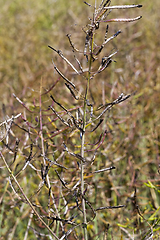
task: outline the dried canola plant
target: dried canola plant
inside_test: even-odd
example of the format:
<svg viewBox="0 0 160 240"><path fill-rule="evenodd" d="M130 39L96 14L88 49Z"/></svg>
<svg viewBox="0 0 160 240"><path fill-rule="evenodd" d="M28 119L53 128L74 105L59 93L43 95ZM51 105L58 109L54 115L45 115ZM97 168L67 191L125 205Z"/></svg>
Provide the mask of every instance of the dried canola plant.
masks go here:
<svg viewBox="0 0 160 240"><path fill-rule="evenodd" d="M125 207L125 203L116 205L109 205L102 199L101 188L97 185L97 181L109 174L116 169L113 163L109 162L108 165L99 163L102 156L105 162L105 154L101 153L103 144L107 144L106 138L110 139L113 131L107 127L105 123L107 114L112 108L128 99L134 93L129 93L125 94L121 92L117 98L110 102L102 103L95 101L92 90L94 79L98 80L103 72L107 70L114 61L114 57L118 50L115 50L106 55L107 46L122 33L120 29L109 37L109 27L111 23L132 22L139 20L141 16L133 18L109 18L110 13L114 11L128 10L132 8L141 8L143 5L121 5L113 6L111 0L102 1L99 6L90 4L85 2L87 8L93 12L93 17L89 19L88 25L82 28L83 35L85 40L79 49L74 42L71 35L67 34L68 41L71 51L72 61L60 50L55 49L54 46L48 46L59 59L59 65L52 60L54 72L58 78L54 85L48 90L43 91L42 84L40 90L39 103L33 102L32 107L20 100L18 96L14 95L15 99L22 105L24 109L23 113L13 116L1 123L6 130L1 141L3 144L4 148L0 153L9 173L9 183L15 195L15 201L27 205L29 215L25 235L25 239L29 238L29 230L33 232L37 239L107 239L109 228L113 226L107 218L103 227L99 227L97 216L99 212L107 211L110 209L117 211ZM30 177L28 181L35 182L35 184L30 184L32 191L28 197L24 187L22 189L20 179L30 170ZM103 36L100 29L101 25L106 27ZM56 90L57 84L61 84L60 93ZM15 128L19 129L21 134L13 133ZM100 34L101 45L98 38ZM12 155L9 159L7 155Z"/></svg>

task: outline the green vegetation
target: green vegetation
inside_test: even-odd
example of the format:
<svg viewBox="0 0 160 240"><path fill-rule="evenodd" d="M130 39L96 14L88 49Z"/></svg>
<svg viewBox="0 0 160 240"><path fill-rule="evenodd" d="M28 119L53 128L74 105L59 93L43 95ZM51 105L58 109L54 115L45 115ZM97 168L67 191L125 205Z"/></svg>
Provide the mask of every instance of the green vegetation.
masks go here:
<svg viewBox="0 0 160 240"><path fill-rule="evenodd" d="M93 18L94 8L88 6L81 1L56 1L46 0L32 1L8 0L0 2L1 11L0 16L0 99L1 103L0 146L0 186L0 239L29 239L84 239L104 239L148 239L152 234L152 239L159 239L160 183L159 159L160 151L160 113L159 109L160 93L160 63L159 39L160 17L157 10L160 6L159 0L114 1L111 5L128 4L142 4L143 8L113 10L106 19L125 18L132 18L142 15L142 20L128 23L124 22L109 22L108 39L120 30L123 31L107 44L99 55L94 55L97 50L104 40L107 23L101 23L99 28L92 30L97 46L93 44L93 37L87 50L88 63L84 54L86 33L90 30L85 26L91 22L88 17ZM118 51L111 59L115 60L100 74L96 72L101 63L102 57L110 55ZM85 71L77 75L73 69L62 57L57 54L58 49L62 51L63 55L80 71L76 58L80 61ZM57 68L75 85L76 89L70 84L67 88L64 80L57 72ZM99 120L94 121L107 106L111 106ZM113 104L116 99L122 99L130 95L129 99L117 104ZM110 168L110 170L96 173L98 169ZM104 121L93 131L102 117ZM78 102L74 97L73 91L79 97ZM91 103L95 111L91 115ZM84 185L80 183L80 178L84 180ZM56 51L51 50L48 45L53 47ZM5 160L8 165L8 171L5 165ZM94 62L92 57L97 58Z"/></svg>

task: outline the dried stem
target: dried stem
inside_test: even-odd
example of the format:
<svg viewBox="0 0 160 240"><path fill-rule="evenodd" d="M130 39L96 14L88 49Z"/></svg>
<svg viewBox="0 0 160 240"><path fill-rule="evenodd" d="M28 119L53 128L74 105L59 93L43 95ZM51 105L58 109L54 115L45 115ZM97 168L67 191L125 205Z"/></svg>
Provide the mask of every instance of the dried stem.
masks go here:
<svg viewBox="0 0 160 240"><path fill-rule="evenodd" d="M4 157L0 151L0 155L4 163L5 164L10 175L13 179L15 183L16 183L24 198L27 202L33 211L34 213L38 218L41 222L48 230L55 238L55 239L59 239L56 235L50 228L43 220L34 207L28 198L25 194L19 183L16 178L13 174L6 161Z"/></svg>

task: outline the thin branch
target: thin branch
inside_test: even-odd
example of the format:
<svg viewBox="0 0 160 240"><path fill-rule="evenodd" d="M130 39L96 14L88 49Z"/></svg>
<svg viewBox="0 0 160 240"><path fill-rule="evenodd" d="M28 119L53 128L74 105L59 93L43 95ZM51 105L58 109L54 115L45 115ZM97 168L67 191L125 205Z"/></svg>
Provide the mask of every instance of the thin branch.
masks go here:
<svg viewBox="0 0 160 240"><path fill-rule="evenodd" d="M85 158L83 157L79 154L77 154L70 152L65 144L66 143L63 143L65 151L67 151L67 153L75 157L80 160L84 163L85 163Z"/></svg>
<svg viewBox="0 0 160 240"><path fill-rule="evenodd" d="M63 53L59 50L57 50L50 46L47 46L50 48L55 51L55 52L59 54L60 57L68 63L77 74L79 74L79 73L76 68L72 65L68 59L64 57Z"/></svg>
<svg viewBox="0 0 160 240"><path fill-rule="evenodd" d="M102 172L111 170L116 169L114 166L111 166L111 167L103 169L98 170L93 172L94 173L101 173Z"/></svg>
<svg viewBox="0 0 160 240"><path fill-rule="evenodd" d="M79 50L75 48L71 40L71 34L67 34L66 36L68 37L69 42L71 46L74 51L79 52Z"/></svg>
<svg viewBox="0 0 160 240"><path fill-rule="evenodd" d="M139 4L138 5L132 4L134 5L124 5L116 6L112 6L104 7L104 9L125 9L136 8L140 8L143 6Z"/></svg>
<svg viewBox="0 0 160 240"><path fill-rule="evenodd" d="M75 88L76 88L74 84L63 75L58 69L54 63L52 59L52 62L54 66L54 68L61 77L67 82Z"/></svg>
<svg viewBox="0 0 160 240"><path fill-rule="evenodd" d="M104 207L100 207L94 210L96 211L108 209L112 209L123 208L126 206L124 205L121 205L117 206L110 206Z"/></svg>
<svg viewBox="0 0 160 240"><path fill-rule="evenodd" d="M49 106L50 108L60 120L60 121L66 125L66 126L70 127L70 124L66 122L66 121L61 118L61 117L55 110L52 106Z"/></svg>
<svg viewBox="0 0 160 240"><path fill-rule="evenodd" d="M75 126L78 130L83 131L83 128L82 130L80 126L79 128L79 124L72 114L63 106L61 105L63 104L61 104L54 99L52 95L50 96L52 100L66 112L71 118ZM63 119L59 116L59 119L63 122L64 121L66 123ZM56 115L57 114L55 110L50 106L53 112L54 110ZM71 124L67 123L69 126L70 128L71 126L69 125Z"/></svg>
<svg viewBox="0 0 160 240"><path fill-rule="evenodd" d="M77 100L79 100L79 97L76 96L69 84L65 83L66 86L69 90L73 97Z"/></svg>
<svg viewBox="0 0 160 240"><path fill-rule="evenodd" d="M131 95L131 94L126 95L124 96L123 92L118 98L111 103L109 103L105 105L106 106L107 106L104 110L103 112L102 110L102 112L95 120L99 119L105 112L113 107L113 106L122 102L129 98ZM102 106L100 106L97 110L101 109L101 108L105 106Z"/></svg>
<svg viewBox="0 0 160 240"><path fill-rule="evenodd" d="M27 110L32 113L34 112L30 110L18 97L13 93L13 97L16 98L17 101L22 105L23 105L23 107L27 109Z"/></svg>
<svg viewBox="0 0 160 240"><path fill-rule="evenodd" d="M118 18L114 19L102 20L99 22L131 22L136 21L142 18L142 16L137 16L139 17L131 18Z"/></svg>
<svg viewBox="0 0 160 240"><path fill-rule="evenodd" d="M99 49L95 55L98 55L102 50L107 43L112 40L116 37L121 33L121 30L117 31L114 35L109 38L106 39ZM115 54L118 52L113 53ZM108 56L108 58L109 58L109 57Z"/></svg>
<svg viewBox="0 0 160 240"><path fill-rule="evenodd" d="M100 126L104 119L100 119L98 123L91 131L92 133L94 131Z"/></svg>

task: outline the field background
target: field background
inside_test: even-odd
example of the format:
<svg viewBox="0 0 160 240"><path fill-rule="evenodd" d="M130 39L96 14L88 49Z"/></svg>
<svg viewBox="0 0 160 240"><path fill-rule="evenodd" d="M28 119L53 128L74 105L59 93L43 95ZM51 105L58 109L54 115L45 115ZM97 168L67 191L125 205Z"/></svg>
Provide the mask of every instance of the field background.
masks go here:
<svg viewBox="0 0 160 240"><path fill-rule="evenodd" d="M112 101L122 93L135 93L129 100L113 109L106 117L102 130L106 127L114 132L110 139L106 139L97 160L97 167L106 167L113 163L116 168L111 174L102 175L91 181L98 186L102 193L96 198L96 189L91 193L95 195L90 197L91 202L99 205L127 205L126 209L106 210L97 214L97 221L89 225L91 239L103 239L103 234L109 223L108 239L142 239L147 232L160 218L160 175L158 171L160 163L160 42L160 16L159 12L160 6L160 0L149 1L151 0L118 1L114 0L112 4L142 4L144 8L127 11L114 11L112 16L125 17L135 17L139 15L143 16L141 20L135 23L109 23L109 32L110 36L121 28L122 32L112 45L106 46L106 54L111 53L113 48L118 48L118 53L114 58L115 62L103 73L99 79L95 78L91 85L92 93L96 107L103 103ZM58 78L53 68L52 57L61 70L68 71L66 65L46 46L50 45L57 49L61 49L69 59L73 60L72 53L66 34L72 34L72 39L76 47L83 51L84 47L85 35L81 29L88 23L88 16L92 17L92 9L79 0L60 1L48 0L22 1L0 0L0 118L1 122L13 115L20 113L31 119L23 106L13 97L13 93L30 108L34 108L34 101L39 103L40 87L42 92L51 89ZM0 223L0 239L24 239L30 213L29 207L20 203L8 183L8 173L0 159L0 198L1 202ZM26 169L19 177L19 181L22 185L26 195L31 196L38 187L37 178ZM72 108L75 104L70 103L70 98L61 81L53 88L51 93L68 107ZM27 155L26 149L22 146L25 141L21 135L21 130L13 129L15 138L10 140L11 148L15 147L14 139L21 139L20 150ZM0 143L0 149L8 162L12 162L10 158L10 152L6 150L3 143ZM50 239L45 236L38 237L31 229L26 239ZM158 224L154 227L153 239L160 239L160 228ZM42 192L37 203L43 207L45 203L45 192ZM46 110L49 103L49 96L44 96L43 105ZM103 27L97 37L98 42L104 36ZM1 140L5 135L5 129L1 125ZM56 140L58 145L63 142L61 134ZM78 79L76 84L83 87L83 83ZM94 133L94 141L99 136ZM139 207L139 214L136 208L137 203ZM90 136L87 141L93 141ZM67 239L76 239L71 236ZM43 233L43 228L38 225ZM135 197L135 186L136 188L136 201ZM33 226L37 226L36 220ZM83 62L82 55L80 58Z"/></svg>

